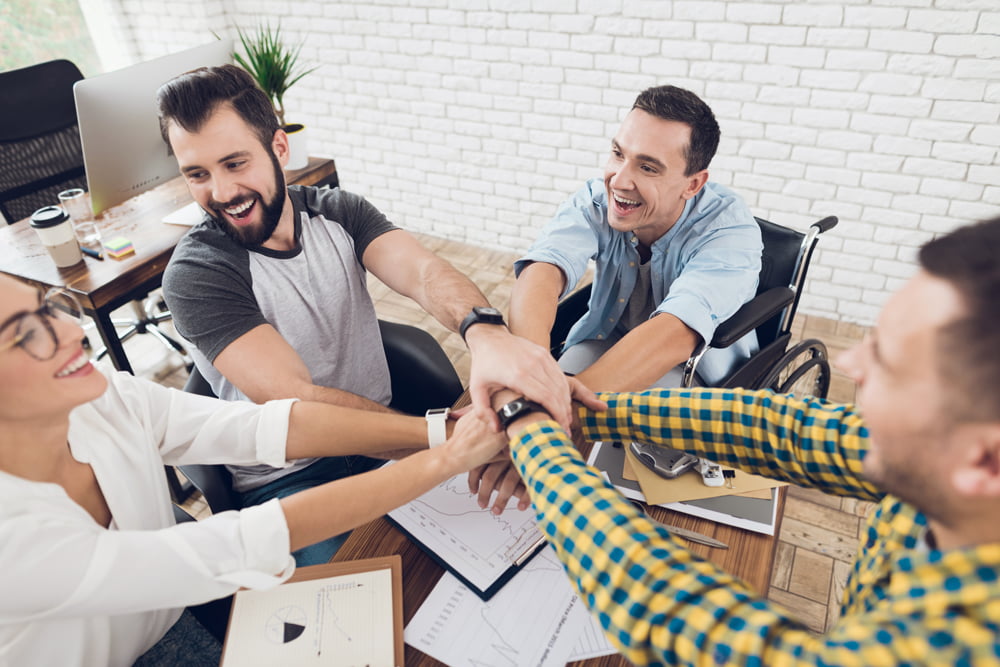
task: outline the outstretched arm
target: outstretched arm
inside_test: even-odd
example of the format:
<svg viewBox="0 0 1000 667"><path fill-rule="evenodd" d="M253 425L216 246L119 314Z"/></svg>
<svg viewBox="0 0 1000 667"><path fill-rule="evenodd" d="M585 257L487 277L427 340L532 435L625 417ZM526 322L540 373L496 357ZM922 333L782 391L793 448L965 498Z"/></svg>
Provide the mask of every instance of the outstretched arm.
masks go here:
<svg viewBox="0 0 1000 667"><path fill-rule="evenodd" d="M281 500L289 531L291 549L295 550L366 523L419 496L447 479L493 459L506 447L506 436L493 431L490 425L478 419L474 412L460 419L448 441L441 446L420 452L383 468L331 482L295 494ZM332 513L328 508L338 508Z"/></svg>
<svg viewBox="0 0 1000 667"><path fill-rule="evenodd" d="M648 388L671 369L687 360L693 353L702 338L673 314L661 313L633 329L614 345L589 367L576 375L586 386L596 391L641 391Z"/></svg>
<svg viewBox="0 0 1000 667"><path fill-rule="evenodd" d="M736 578L697 556L663 526L641 515L599 472L585 463L561 428L541 413L533 413L510 425L512 457L529 490L540 527L563 563L575 589L601 623L613 643L633 664L785 664L805 667L823 664L868 665L882 657L893 663L917 656L947 665L954 661L951 643L939 647L913 638L935 634L923 618L888 624L863 613L843 621L824 637L817 637ZM674 443L670 436L682 435L706 448L733 449L731 441L713 434L719 431L731 432L741 444L767 446L772 433L786 439L798 429L803 437L818 436L830 439L815 452L821 460L834 450L830 445L838 441L850 457L862 446L859 422L848 412L762 393L711 390L694 393L678 391L635 395L606 395L610 404L605 414L580 413L590 437L612 436ZM789 465L786 459L759 452L779 466ZM784 400L795 405L787 412L770 404ZM723 420L720 414L744 414L744 419ZM823 420L804 413L825 413Z"/></svg>
<svg viewBox="0 0 1000 667"><path fill-rule="evenodd" d="M390 412L389 408L367 398L345 391L313 384L310 373L304 361L271 324L262 324L252 329L229 344L214 360L214 365L228 380L253 401L259 403L269 400L284 398L293 398L379 412Z"/></svg>
<svg viewBox="0 0 1000 667"><path fill-rule="evenodd" d="M466 339L472 358L470 392L474 408L481 418L496 425L495 416L489 408L489 398L498 390L508 387L546 406L557 420L568 425L571 418L569 388L560 370L546 349L513 334L504 326L478 323L467 330ZM476 285L447 262L430 252L404 230L394 230L380 236L369 244L364 253L363 263L377 277L398 293L413 299L451 331L457 331L466 315L476 306L489 306L488 301Z"/></svg>
<svg viewBox="0 0 1000 667"><path fill-rule="evenodd" d="M555 321L559 297L565 288L566 278L562 270L553 264L542 262L532 262L522 270L515 283L511 293L510 322L510 331L548 349L550 342L550 334Z"/></svg>

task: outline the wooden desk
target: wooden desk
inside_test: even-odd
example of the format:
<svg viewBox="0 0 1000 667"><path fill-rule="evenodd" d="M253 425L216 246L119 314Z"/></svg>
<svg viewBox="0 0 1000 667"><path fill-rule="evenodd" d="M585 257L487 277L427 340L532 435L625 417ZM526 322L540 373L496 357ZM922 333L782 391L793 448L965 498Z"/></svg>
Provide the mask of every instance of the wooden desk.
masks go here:
<svg viewBox="0 0 1000 667"><path fill-rule="evenodd" d="M334 557L333 562L399 554L403 562L403 594L404 624L408 624L445 571L418 547L384 518L380 518L354 530ZM711 536L728 544L730 549L725 550L689 543L692 551L751 584L763 595L767 594L777 542L775 538L652 506L648 511L653 518ZM437 667L443 664L408 644L405 647L405 664L409 667ZM579 667L624 667L629 664L622 656L607 657L569 663ZM779 490L776 536L779 530L785 502L785 487Z"/></svg>
<svg viewBox="0 0 1000 667"><path fill-rule="evenodd" d="M191 199L183 179L179 177L103 212L96 220L104 240L123 235L133 243L136 252L118 261L107 256L101 261L85 255L83 262L67 268L57 268L26 219L0 229L0 271L42 287L64 287L74 293L87 313L96 321L98 331L116 368L131 372L131 366L110 318L112 311L136 299L140 299L161 285L163 273L175 246L190 227L163 223L163 217L189 203ZM287 184L338 186L338 181L334 159L312 158L304 169L285 172Z"/></svg>

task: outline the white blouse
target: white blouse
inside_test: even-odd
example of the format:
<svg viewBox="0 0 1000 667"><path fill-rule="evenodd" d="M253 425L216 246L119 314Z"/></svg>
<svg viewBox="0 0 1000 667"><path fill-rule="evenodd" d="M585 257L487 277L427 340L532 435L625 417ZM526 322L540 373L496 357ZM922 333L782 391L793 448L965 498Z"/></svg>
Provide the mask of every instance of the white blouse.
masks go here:
<svg viewBox="0 0 1000 667"><path fill-rule="evenodd" d="M163 465L227 463L284 466L289 414L293 400L275 401L262 406L244 402L225 402L181 392L102 367L110 386L99 399L75 409L70 416L69 445L74 458L91 465L113 517L111 530L100 526L56 484L33 482L0 471L0 666L129 665L162 637L186 606L229 595L241 587L264 589L285 581L294 570L286 521L278 500L237 512L225 512L198 522L175 525Z"/></svg>

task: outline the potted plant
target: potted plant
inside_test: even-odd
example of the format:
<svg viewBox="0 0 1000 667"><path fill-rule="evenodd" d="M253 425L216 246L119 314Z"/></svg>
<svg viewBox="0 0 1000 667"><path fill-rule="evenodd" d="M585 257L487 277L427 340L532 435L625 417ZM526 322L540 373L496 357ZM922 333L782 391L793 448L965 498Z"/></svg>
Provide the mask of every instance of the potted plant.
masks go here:
<svg viewBox="0 0 1000 667"><path fill-rule="evenodd" d="M305 126L301 124L286 124L283 98L288 89L306 75L314 71L317 67L303 69L299 64L298 59L302 44L292 47L286 46L281 39L280 24L272 30L269 23L260 27L255 34L248 34L237 26L237 32L245 54L234 53L235 61L253 76L258 85L271 100L280 126L289 135L290 157L286 169L302 169L308 164L308 152L305 139Z"/></svg>

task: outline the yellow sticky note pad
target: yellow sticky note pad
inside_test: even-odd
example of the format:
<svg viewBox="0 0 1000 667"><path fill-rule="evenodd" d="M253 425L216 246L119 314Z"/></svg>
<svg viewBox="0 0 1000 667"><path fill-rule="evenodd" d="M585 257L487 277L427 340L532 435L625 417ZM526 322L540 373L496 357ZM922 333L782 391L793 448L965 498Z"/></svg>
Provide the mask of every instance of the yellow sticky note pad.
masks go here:
<svg viewBox="0 0 1000 667"><path fill-rule="evenodd" d="M125 237L118 236L104 243L105 248L109 256L113 258L118 259L135 252L134 245Z"/></svg>

